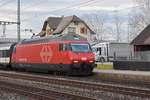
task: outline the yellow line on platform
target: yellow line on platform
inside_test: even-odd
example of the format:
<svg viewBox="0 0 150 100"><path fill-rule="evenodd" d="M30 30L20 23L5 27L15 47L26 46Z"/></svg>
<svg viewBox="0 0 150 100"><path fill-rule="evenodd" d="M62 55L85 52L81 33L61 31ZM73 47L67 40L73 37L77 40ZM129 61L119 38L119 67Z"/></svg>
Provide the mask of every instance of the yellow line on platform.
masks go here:
<svg viewBox="0 0 150 100"><path fill-rule="evenodd" d="M108 70L113 69L113 65L111 64L112 65L104 64L97 64L97 67L95 68L100 69L110 69Z"/></svg>

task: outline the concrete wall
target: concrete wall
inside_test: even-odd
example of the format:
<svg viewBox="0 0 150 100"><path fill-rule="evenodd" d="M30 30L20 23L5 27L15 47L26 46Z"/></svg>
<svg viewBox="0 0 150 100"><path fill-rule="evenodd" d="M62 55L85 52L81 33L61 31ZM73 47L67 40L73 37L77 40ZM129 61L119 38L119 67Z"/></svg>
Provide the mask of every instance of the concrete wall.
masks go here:
<svg viewBox="0 0 150 100"><path fill-rule="evenodd" d="M110 43L109 47L110 45L109 50L109 54L107 55L112 56L114 56L114 51L116 54L116 56L131 56L132 53L132 57L134 53L133 48L133 46L128 43Z"/></svg>

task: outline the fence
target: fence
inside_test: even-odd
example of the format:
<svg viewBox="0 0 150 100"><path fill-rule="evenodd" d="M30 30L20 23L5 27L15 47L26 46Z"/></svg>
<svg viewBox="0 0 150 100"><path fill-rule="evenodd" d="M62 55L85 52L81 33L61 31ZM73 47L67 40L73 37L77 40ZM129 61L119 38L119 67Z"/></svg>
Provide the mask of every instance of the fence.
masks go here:
<svg viewBox="0 0 150 100"><path fill-rule="evenodd" d="M130 54L126 56L118 56L116 52L114 52L114 60L123 60L128 61L126 60L131 61L150 61L150 51L145 51L141 52L134 52L136 53L130 52Z"/></svg>
<svg viewBox="0 0 150 100"><path fill-rule="evenodd" d="M137 70L150 71L150 51L145 51L141 52L138 52L132 53L128 56L124 57L124 59L120 58L122 57L117 56L117 52L116 54L114 53L113 67L114 69L125 70Z"/></svg>

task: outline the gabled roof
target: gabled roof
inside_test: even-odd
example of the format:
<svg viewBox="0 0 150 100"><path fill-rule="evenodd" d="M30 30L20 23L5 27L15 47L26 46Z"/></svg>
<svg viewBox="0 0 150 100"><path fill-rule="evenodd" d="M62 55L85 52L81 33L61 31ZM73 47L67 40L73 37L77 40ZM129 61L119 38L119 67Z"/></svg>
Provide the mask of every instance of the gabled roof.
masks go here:
<svg viewBox="0 0 150 100"><path fill-rule="evenodd" d="M46 25L49 24L49 25L52 29L56 29L62 19L62 17L48 17L47 20L45 20L42 30L46 30Z"/></svg>
<svg viewBox="0 0 150 100"><path fill-rule="evenodd" d="M62 32L71 22L83 22L87 28L91 31L91 34L95 34L88 26L85 22L78 17L74 15L73 16L61 17L48 17L48 18L44 23L42 30L42 32L41 32L36 36L42 36L40 34L44 35L43 34L43 32L46 31L46 26L48 23L50 27L54 30L53 33L54 34L58 34Z"/></svg>
<svg viewBox="0 0 150 100"><path fill-rule="evenodd" d="M150 24L136 37L131 43L131 44L136 45L150 45Z"/></svg>
<svg viewBox="0 0 150 100"><path fill-rule="evenodd" d="M70 24L73 19L73 16L66 16L68 17L64 17L60 22L57 28L53 33L55 34L60 33L69 25L69 22Z"/></svg>

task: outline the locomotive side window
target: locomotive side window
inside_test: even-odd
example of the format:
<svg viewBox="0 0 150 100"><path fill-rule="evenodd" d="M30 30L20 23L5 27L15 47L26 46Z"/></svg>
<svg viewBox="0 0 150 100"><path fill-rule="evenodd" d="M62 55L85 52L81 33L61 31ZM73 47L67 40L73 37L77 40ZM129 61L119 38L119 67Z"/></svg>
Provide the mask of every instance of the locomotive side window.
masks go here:
<svg viewBox="0 0 150 100"><path fill-rule="evenodd" d="M63 51L63 44L59 44L59 51Z"/></svg>
<svg viewBox="0 0 150 100"><path fill-rule="evenodd" d="M1 49L0 51L0 57L4 56L3 55L3 53Z"/></svg>
<svg viewBox="0 0 150 100"><path fill-rule="evenodd" d="M66 51L70 50L69 46L70 48L69 44L60 44L59 47L59 51Z"/></svg>

